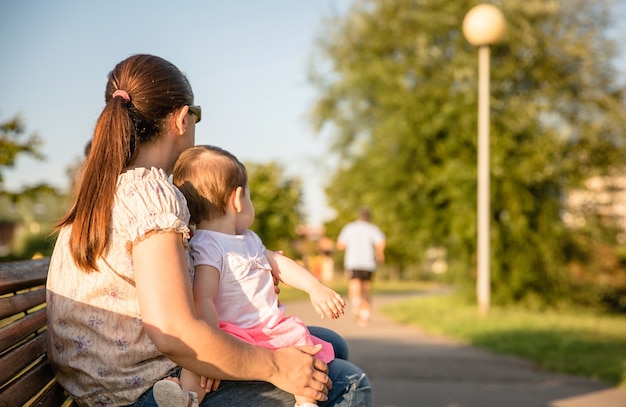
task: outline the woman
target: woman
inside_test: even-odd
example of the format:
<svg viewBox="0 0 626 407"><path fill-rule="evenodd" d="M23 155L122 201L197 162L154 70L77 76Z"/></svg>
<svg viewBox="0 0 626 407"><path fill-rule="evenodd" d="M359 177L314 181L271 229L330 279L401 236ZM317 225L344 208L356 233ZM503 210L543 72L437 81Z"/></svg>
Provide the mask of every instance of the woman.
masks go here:
<svg viewBox="0 0 626 407"><path fill-rule="evenodd" d="M109 75L105 93L105 106L97 122L89 151L80 173L75 203L59 224L59 235L51 261L48 279L49 354L59 380L80 406L155 406L152 385L164 377L177 375L181 366L203 376L222 379L220 388L206 396L202 405L224 405L289 406L294 403L290 393L304 394L327 405L341 405L358 393L371 400L369 380L356 366L341 372L328 372L328 366L313 356L320 350L309 346L271 351L244 343L202 321L194 314L187 246L189 213L183 196L167 179L180 152L194 144L195 125L201 118L200 108L195 106L190 84L180 70L164 59L149 55L135 55L119 63ZM348 384L335 378L350 377Z"/></svg>

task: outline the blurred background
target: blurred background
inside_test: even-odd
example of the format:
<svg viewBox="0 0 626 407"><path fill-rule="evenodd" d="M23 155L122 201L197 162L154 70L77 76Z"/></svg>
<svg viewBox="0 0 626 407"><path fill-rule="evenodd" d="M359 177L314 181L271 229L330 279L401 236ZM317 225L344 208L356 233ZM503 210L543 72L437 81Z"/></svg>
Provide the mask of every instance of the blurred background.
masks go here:
<svg viewBox="0 0 626 407"><path fill-rule="evenodd" d="M248 165L257 217L255 228L270 249L280 249L301 259L319 276L329 257L335 266L330 277L341 274L341 255L331 247L342 225L355 218L358 206L368 205L375 221L388 236L387 263L380 269L380 279L438 281L453 285L471 299L476 278L476 199L477 53L460 31L465 14L479 2L468 0L308 0L147 2L115 0L104 2L24 0L0 2L0 234L0 261L49 256L53 246L52 226L71 204L73 169L78 165L104 102L106 76L116 63L134 53L151 53L166 58L187 74L204 117L196 129L196 143L218 145L230 150ZM548 306L575 303L605 312L626 312L626 19L626 0L494 0L508 22L505 38L491 49L491 223L493 302Z"/></svg>

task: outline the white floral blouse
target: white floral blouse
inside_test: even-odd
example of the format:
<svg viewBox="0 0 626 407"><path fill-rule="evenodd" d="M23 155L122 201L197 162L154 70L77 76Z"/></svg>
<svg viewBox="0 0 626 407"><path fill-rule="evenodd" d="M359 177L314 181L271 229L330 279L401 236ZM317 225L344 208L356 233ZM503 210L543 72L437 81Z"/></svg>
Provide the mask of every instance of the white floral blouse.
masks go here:
<svg viewBox="0 0 626 407"><path fill-rule="evenodd" d="M136 292L131 250L133 244L152 231L174 231L181 234L185 242L189 239L189 214L183 194L168 181L167 175L164 170L139 168L120 175L117 182L113 211L110 247L106 255L98 261L99 270L88 273L77 268L70 254L68 244L71 227L65 227L60 232L51 261L47 284L49 340L49 356L56 369L57 378L78 404L89 406L118 406L131 404L157 381L176 368L175 364L159 352L143 328Z"/></svg>

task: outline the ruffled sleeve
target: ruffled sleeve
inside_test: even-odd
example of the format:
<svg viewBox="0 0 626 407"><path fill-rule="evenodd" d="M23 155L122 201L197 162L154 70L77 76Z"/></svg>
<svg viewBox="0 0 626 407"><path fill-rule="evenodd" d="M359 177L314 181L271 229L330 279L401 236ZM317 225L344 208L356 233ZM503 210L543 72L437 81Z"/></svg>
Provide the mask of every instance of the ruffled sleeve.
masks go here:
<svg viewBox="0 0 626 407"><path fill-rule="evenodd" d="M163 170L154 168L150 169L138 168L123 174L118 179L114 207L116 214L114 218L114 232L125 235L128 242L134 243L146 236L149 232L160 231L166 232L173 231L182 234L185 241L189 240L189 222L190 216L184 196L175 186L168 181L167 175Z"/></svg>

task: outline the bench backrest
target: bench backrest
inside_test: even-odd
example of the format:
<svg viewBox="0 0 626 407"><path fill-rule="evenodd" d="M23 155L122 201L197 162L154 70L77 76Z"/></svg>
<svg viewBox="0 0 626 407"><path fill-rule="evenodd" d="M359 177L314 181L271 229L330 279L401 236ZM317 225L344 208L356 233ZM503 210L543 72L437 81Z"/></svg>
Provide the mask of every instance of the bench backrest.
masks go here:
<svg viewBox="0 0 626 407"><path fill-rule="evenodd" d="M44 259L4 263L0 263L0 406L12 407L26 405L31 406L57 407L69 402L67 395L54 378L54 374L46 356L47 349L46 302L45 283L48 271L49 259Z"/></svg>

